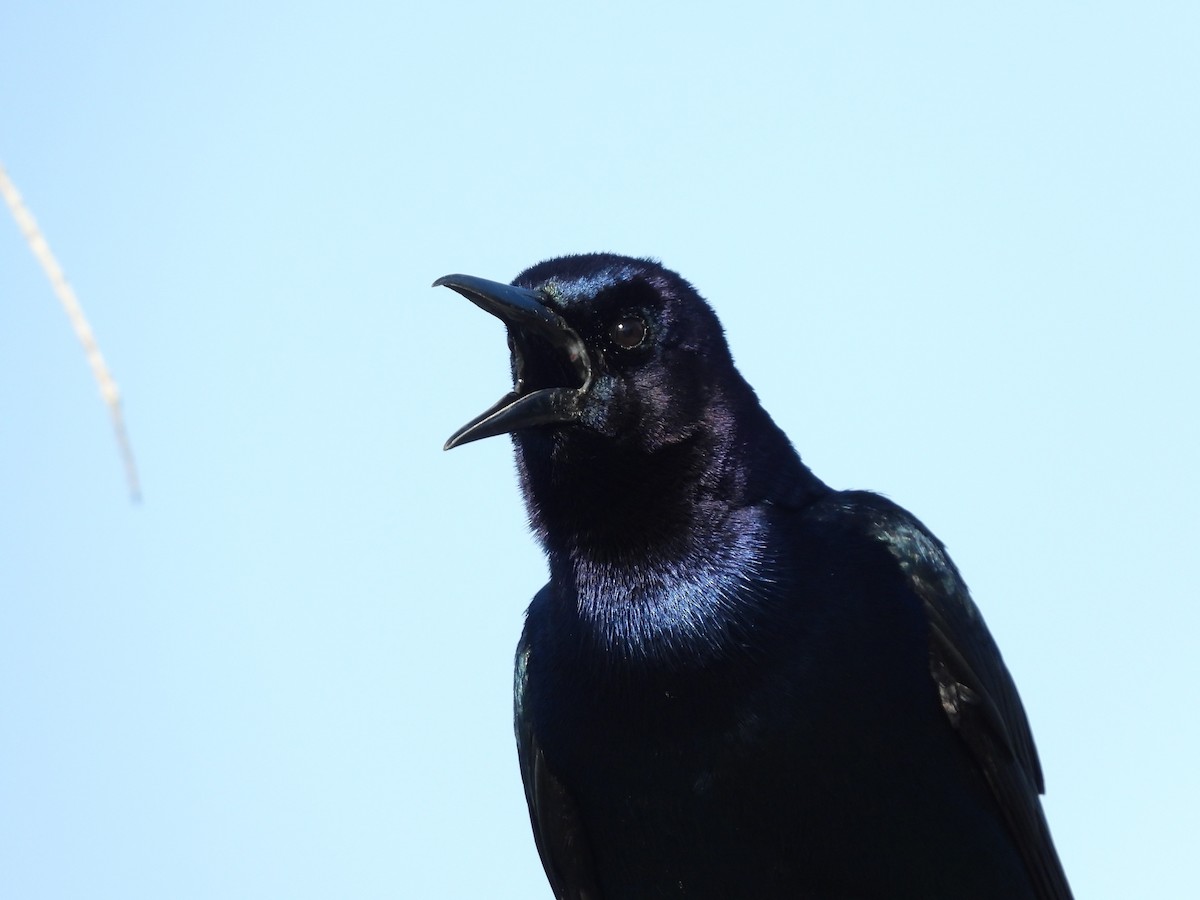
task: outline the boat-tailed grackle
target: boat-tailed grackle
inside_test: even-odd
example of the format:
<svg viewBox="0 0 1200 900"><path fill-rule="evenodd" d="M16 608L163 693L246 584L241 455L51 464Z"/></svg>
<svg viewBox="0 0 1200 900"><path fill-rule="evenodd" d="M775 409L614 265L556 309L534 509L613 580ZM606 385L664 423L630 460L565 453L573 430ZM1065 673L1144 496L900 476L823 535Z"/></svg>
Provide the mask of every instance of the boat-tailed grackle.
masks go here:
<svg viewBox="0 0 1200 900"><path fill-rule="evenodd" d="M446 441L449 448L492 435L511 434L531 524L548 557L549 581L532 599L516 659L516 729L521 769L538 851L559 900L698 900L1068 900L1071 896L1041 809L1042 773L1018 692L967 588L940 541L904 509L874 493L832 490L811 473L736 369L716 315L687 281L653 261L591 253L550 260L524 271L511 285L456 274L437 280L505 322L511 350L513 390Z"/></svg>

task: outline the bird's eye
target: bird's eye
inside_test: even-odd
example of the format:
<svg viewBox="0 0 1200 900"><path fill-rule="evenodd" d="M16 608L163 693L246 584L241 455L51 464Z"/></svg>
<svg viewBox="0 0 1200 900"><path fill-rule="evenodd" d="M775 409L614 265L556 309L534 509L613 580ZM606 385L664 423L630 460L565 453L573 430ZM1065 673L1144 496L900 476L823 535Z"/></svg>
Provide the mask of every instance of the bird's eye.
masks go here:
<svg viewBox="0 0 1200 900"><path fill-rule="evenodd" d="M617 346L626 349L633 349L644 342L647 332L647 328L643 319L638 315L631 313L625 313L615 320L610 329L610 337Z"/></svg>

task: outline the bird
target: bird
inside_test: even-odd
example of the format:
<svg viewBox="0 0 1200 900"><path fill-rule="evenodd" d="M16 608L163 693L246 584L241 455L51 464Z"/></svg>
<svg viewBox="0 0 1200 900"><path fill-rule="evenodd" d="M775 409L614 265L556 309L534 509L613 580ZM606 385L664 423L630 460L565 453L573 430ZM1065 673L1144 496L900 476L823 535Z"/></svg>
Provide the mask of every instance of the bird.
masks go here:
<svg viewBox="0 0 1200 900"><path fill-rule="evenodd" d="M507 328L513 389L446 440L446 450L496 435L510 435L529 522L547 558L548 579L528 607L515 661L514 720L519 762L535 841L551 890L558 900L783 900L1068 900L1072 896L1042 809L1043 776L1025 712L1008 669L946 547L913 515L876 492L832 489L812 473L736 367L717 314L686 279L652 259L591 252L549 259L525 270L509 284L455 273L435 280L498 318Z"/></svg>

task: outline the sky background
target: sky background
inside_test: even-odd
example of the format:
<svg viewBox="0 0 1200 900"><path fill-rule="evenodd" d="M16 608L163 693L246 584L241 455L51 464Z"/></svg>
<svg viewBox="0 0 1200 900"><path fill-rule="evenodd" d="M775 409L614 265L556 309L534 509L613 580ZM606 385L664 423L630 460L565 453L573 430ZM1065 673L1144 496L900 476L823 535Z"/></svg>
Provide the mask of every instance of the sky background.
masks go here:
<svg viewBox="0 0 1200 900"><path fill-rule="evenodd" d="M1200 621L1197 604L1200 230L1200 7L1193 3L787 4L338 3L72 4L5 0L0 10L0 158L65 266L120 386L145 494L130 503L105 411L70 326L13 222L0 220L0 896L7 898L549 898L528 825L511 731L511 662L526 603L545 578L542 556L526 529L507 440L497 438L443 454L443 439L507 390L503 327L456 295L428 284L451 271L504 280L549 255L598 250L654 256L692 281L719 311L740 367L816 473L833 486L877 489L915 512L949 545L1020 685L1047 775L1047 816L1079 898L1184 897L1195 891Z"/></svg>

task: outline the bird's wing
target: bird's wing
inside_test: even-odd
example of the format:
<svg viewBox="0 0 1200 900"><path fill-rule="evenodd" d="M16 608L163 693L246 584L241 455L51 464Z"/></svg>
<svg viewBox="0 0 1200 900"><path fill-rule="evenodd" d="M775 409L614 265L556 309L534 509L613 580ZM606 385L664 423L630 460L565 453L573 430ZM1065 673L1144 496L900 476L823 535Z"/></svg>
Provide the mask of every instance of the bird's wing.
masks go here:
<svg viewBox="0 0 1200 900"><path fill-rule="evenodd" d="M536 845L550 884L557 900L601 900L602 896L596 886L587 839L574 801L560 781L549 769L533 729L526 705L530 648L527 633L522 636L517 650L514 680L515 729L520 767Z"/></svg>
<svg viewBox="0 0 1200 900"><path fill-rule="evenodd" d="M875 536L887 545L924 605L930 626L930 666L946 716L968 747L997 800L1042 900L1071 900L1072 895L1052 841L1038 795L1045 791L1040 765L1024 709L1011 676L964 583L941 543L914 517L888 501L872 495Z"/></svg>

